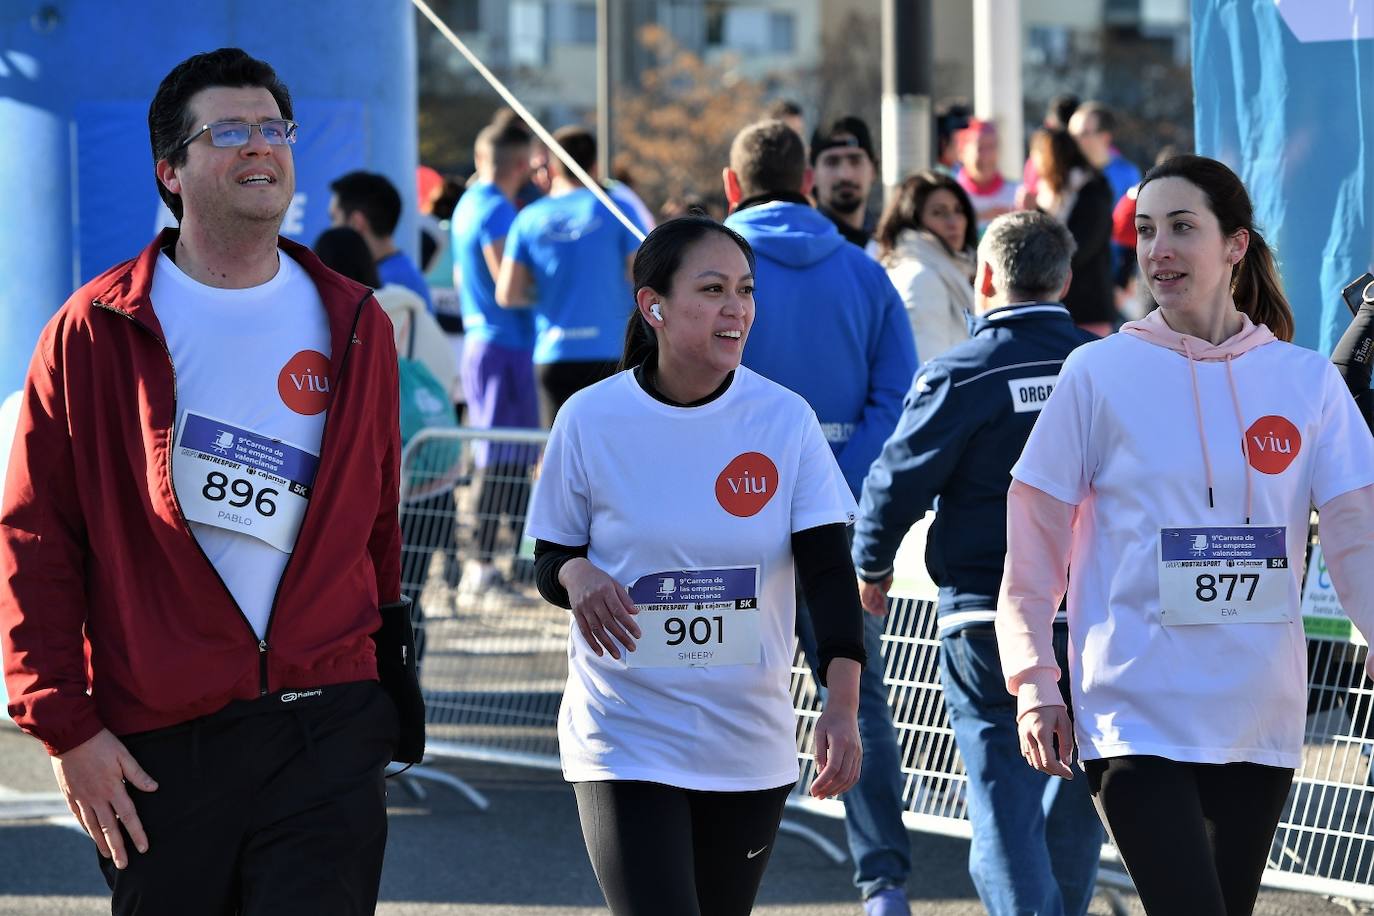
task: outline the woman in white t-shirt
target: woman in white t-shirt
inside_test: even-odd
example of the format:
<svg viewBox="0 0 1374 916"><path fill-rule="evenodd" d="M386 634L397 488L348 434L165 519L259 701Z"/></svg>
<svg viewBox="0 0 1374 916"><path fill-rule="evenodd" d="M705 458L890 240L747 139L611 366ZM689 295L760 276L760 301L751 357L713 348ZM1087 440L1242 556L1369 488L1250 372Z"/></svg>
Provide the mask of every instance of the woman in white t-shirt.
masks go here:
<svg viewBox="0 0 1374 916"><path fill-rule="evenodd" d="M1374 443L1336 371L1322 355L1290 344L1293 322L1270 251L1254 226L1250 200L1235 173L1215 160L1183 155L1158 164L1142 181L1135 217L1139 268L1160 308L1070 356L1014 471L1008 506L1008 553L996 626L1009 690L1017 696L1022 750L1030 766L1069 779L1074 742L1101 815L1150 914L1239 914L1251 912L1277 823L1302 753L1305 712L1305 643L1298 591L1311 506L1318 506L1328 568L1348 614L1365 635L1374 623ZM1067 589L1073 717L1060 700L1051 641L1052 619Z"/></svg>
<svg viewBox="0 0 1374 916"><path fill-rule="evenodd" d="M634 261L636 310L628 327L624 371L571 397L553 426L530 509L528 532L536 538L536 580L547 600L572 610L568 681L558 719L564 777L573 782L589 856L613 914L742 916L750 912L798 766L789 676L794 655L795 567L812 607L829 691L815 730L819 772L810 792L821 798L849 789L859 774L861 752L856 720L859 674L864 659L861 612L844 527L854 519L855 505L812 410L800 397L739 365L754 313L752 251L743 238L710 218L686 217L664 223L647 236Z"/></svg>

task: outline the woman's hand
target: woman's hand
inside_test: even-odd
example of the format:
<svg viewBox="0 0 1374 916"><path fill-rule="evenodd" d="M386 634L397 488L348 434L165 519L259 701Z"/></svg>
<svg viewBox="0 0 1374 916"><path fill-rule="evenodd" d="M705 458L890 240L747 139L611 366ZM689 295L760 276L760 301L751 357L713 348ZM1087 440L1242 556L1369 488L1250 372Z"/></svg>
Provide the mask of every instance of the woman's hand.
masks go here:
<svg viewBox="0 0 1374 916"><path fill-rule="evenodd" d="M814 733L814 750L818 773L809 790L814 798L833 797L851 788L861 773L862 751L857 721L860 664L852 659L836 658L830 661L827 671L828 692L823 711L817 721Z"/></svg>
<svg viewBox="0 0 1374 916"><path fill-rule="evenodd" d="M1068 764L1072 761L1073 747L1072 727L1066 708L1058 705L1036 707L1024 713L1017 722L1018 735L1022 754L1030 766L1045 773L1071 780L1074 776ZM1058 752L1055 747L1056 738L1058 743Z"/></svg>
<svg viewBox="0 0 1374 916"><path fill-rule="evenodd" d="M599 657L608 651L613 658L621 659L621 645L628 651L635 651L635 640L641 637L641 630L634 618L638 611L625 589L607 574L584 558L577 557L564 564L558 574L559 581L568 591L574 619L586 643Z"/></svg>

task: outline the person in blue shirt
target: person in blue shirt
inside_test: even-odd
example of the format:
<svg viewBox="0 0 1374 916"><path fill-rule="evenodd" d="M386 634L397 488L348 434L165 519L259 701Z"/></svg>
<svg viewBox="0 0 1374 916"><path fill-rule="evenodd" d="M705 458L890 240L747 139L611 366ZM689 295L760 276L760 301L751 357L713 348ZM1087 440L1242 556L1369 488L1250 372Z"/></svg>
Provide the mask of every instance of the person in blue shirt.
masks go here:
<svg viewBox="0 0 1374 916"><path fill-rule="evenodd" d="M453 255L465 336L459 374L467 401L466 424L478 428L535 428L538 420L532 364L534 325L530 312L505 310L495 300L495 286L509 230L516 214L514 196L530 177L530 136L519 124L489 125L478 134L474 150L477 181L461 196L451 221ZM477 554L464 571L459 592L476 595L500 579L493 563L502 513L510 512L512 521L522 518L528 497L529 470L534 458L527 446L479 441L474 444L474 458L481 480L478 502Z"/></svg>
<svg viewBox="0 0 1374 916"><path fill-rule="evenodd" d="M732 213L725 223L748 240L756 253L756 317L743 353L743 365L799 393L813 408L850 488L857 498L867 471L895 426L918 360L904 303L882 267L860 248L845 241L832 221L809 205L810 176L802 139L781 120L753 124L735 137L723 178ZM909 911L904 888L910 871L910 843L902 818L900 763L882 672L882 616L865 615L865 645L869 661L861 674L859 720L865 766L856 787L843 796L850 849L856 864L855 880L870 916L905 916ZM814 670L817 647L809 616L798 601L798 636Z"/></svg>
<svg viewBox="0 0 1374 916"><path fill-rule="evenodd" d="M549 429L561 405L574 393L615 373L622 348L623 329L634 306L629 276L639 241L570 171L558 157L550 157L550 194L519 211L510 228L496 288L497 302L508 308L533 307L536 335L533 357L542 424ZM555 132L554 137L575 162L595 178L597 149L593 135L582 127L570 126Z"/></svg>
<svg viewBox="0 0 1374 916"><path fill-rule="evenodd" d="M1006 513L1010 473L1070 351L1096 337L1076 327L1060 299L1068 285L1075 243L1066 226L1045 213L1020 211L993 219L979 246L975 307L979 315L970 338L923 365L907 396L900 421L865 481L852 550L866 611L884 614L897 549L910 528L938 501L938 509L927 539L926 565L939 589L940 674L946 708L968 775L968 806L973 828L968 870L990 916L1084 916L1090 903L1104 835L1084 779L1062 780L1026 767L1020 755L1015 698L1006 692L993 625L1006 551ZM1062 614L1055 624L1054 646L1061 669L1067 671L1068 628Z"/></svg>
<svg viewBox="0 0 1374 916"><path fill-rule="evenodd" d="M332 193L329 209L332 227L351 227L364 238L374 259L382 285L396 284L414 291L425 303L432 315L434 308L429 288L421 272L408 256L395 245L393 235L402 213L402 199L395 185L383 175L362 171L353 171L342 176L329 185Z"/></svg>

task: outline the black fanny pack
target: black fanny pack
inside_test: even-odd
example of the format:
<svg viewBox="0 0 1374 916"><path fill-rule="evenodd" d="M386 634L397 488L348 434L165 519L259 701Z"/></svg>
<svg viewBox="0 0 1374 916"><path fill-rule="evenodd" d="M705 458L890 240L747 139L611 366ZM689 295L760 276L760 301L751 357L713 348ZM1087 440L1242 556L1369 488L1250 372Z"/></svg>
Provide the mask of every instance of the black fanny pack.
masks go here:
<svg viewBox="0 0 1374 916"><path fill-rule="evenodd" d="M425 744L425 707L419 679L419 669L411 617L412 599L403 596L399 602L380 607L381 627L371 635L376 651L378 674L381 686L392 700L397 710L399 723L398 739L392 758L394 762L417 764L423 759Z"/></svg>

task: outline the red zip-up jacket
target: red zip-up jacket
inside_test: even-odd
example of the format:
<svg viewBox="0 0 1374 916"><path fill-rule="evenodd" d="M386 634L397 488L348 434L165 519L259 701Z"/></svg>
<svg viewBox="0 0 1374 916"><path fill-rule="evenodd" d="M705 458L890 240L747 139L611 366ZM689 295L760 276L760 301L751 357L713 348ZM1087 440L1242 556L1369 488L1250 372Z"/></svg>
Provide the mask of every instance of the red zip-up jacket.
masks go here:
<svg viewBox="0 0 1374 916"><path fill-rule="evenodd" d="M316 286L328 316L331 338L331 393L312 495L261 641L193 536L179 506L171 471L173 434L178 411L175 369L149 295L159 250L177 238L169 229L134 260L118 265L80 288L43 329L29 370L0 513L0 642L11 717L58 755L107 728L119 736L174 725L276 690L377 678L371 634L380 625L379 604L400 600L398 369L391 325L367 288L329 271L307 248L283 239L279 251L299 262Z"/></svg>

